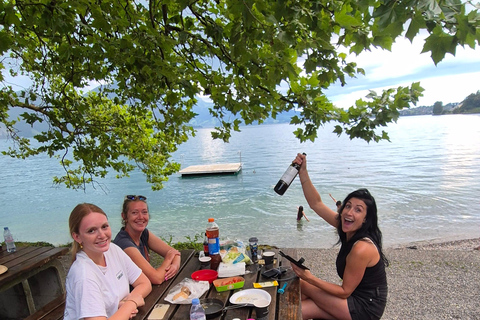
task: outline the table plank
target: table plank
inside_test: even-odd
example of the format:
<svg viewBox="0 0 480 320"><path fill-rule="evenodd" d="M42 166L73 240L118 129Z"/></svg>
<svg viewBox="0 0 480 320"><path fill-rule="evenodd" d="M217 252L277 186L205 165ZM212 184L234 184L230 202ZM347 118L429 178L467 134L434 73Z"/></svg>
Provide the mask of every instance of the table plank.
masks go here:
<svg viewBox="0 0 480 320"><path fill-rule="evenodd" d="M184 259L185 254L182 250L182 268L174 279L168 285L164 284L155 287L150 295L145 299L146 305L140 308L136 319L146 319L156 303L161 303L168 304L169 308L164 319L175 320L184 320L189 318L190 304L171 304L164 299L171 288L186 278L191 278L191 274L195 271L200 269L200 264L197 256L192 253ZM279 287L271 287L262 289L270 294L272 299L269 309L268 320L301 320L301 312L299 280L290 268L278 280L281 286L287 280L288 284L283 295L277 293ZM247 273L243 276L245 279L245 283L242 289L224 291L218 293L212 284L210 288L201 298L213 298L221 300L226 308L232 305L229 301L230 297L235 293L242 290L253 288L253 283L258 282L271 281L272 279L266 278L261 275L265 268L254 263L254 265L247 266ZM256 318L254 307L241 307L241 308L226 310L223 314L211 319L214 320L230 320L236 318L245 319L252 318ZM290 262L278 255L278 250L275 248L276 256L274 267L290 267ZM282 251L296 258L296 249L282 249Z"/></svg>
<svg viewBox="0 0 480 320"><path fill-rule="evenodd" d="M9 283L27 274L57 258L67 253L70 248L64 247L21 247L14 253L9 253L6 257L2 257L2 262L0 262L9 268L4 274L0 275L0 288L4 288Z"/></svg>
<svg viewBox="0 0 480 320"><path fill-rule="evenodd" d="M159 285L152 285L152 291L145 299L145 306L138 308L139 311L135 319L147 319L149 314L157 303L161 303L170 304L165 301L160 301L163 297L167 295L168 291L175 285L185 278L186 274L190 275L188 266L192 264L191 260L194 256L196 250L190 249L186 250L181 250L181 263L180 268L175 277ZM172 314L176 309L177 305L170 305L169 309L167 314ZM164 319L168 319L167 315Z"/></svg>
<svg viewBox="0 0 480 320"><path fill-rule="evenodd" d="M279 293L279 306L289 306L287 307L282 307L278 309L278 319L302 319L301 312L300 282L299 278L295 276L295 278L287 280L288 282L287 286L283 295ZM298 259L296 249L283 249L282 251L287 254ZM281 265L285 267L290 267L290 262L286 259L280 256L281 261ZM289 275L288 272L281 278L287 279L292 278L293 274ZM284 282L281 281L279 284L283 286Z"/></svg>

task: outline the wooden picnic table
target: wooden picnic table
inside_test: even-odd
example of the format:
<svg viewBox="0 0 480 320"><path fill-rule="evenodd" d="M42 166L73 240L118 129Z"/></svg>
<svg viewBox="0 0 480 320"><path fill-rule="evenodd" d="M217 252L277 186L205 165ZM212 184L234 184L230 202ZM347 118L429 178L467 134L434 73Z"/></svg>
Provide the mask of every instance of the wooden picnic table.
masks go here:
<svg viewBox="0 0 480 320"><path fill-rule="evenodd" d="M300 289L299 280L290 268L290 262L279 255L278 250L272 249L276 252L274 268L281 266L289 269L278 278L279 286L275 287L270 287L261 289L269 293L271 297L271 303L269 307L268 320L298 320L302 319L301 312ZM139 312L134 319L147 319L150 313L156 304L167 304L169 307L164 319L173 320L182 320L189 319L189 313L191 304L171 304L164 300L171 288L186 278L191 278L192 273L200 269L200 263L198 259L198 253L193 250L181 250L182 259L181 268L174 278L160 285L152 285L152 291L145 299L145 305L139 308ZM262 276L265 267L258 264L248 265L246 269L248 273L242 276L245 280L244 288L221 292L217 292L212 283L209 290L200 298L213 298L218 299L224 302L224 307L230 306L229 298L237 291L253 288L253 283L258 282L262 282L274 280ZM223 314L211 319L220 320L230 320L236 318L243 320L250 318L256 318L254 307L243 307L241 308L226 310ZM282 251L296 258L296 249L282 249ZM278 289L283 285L285 281L289 281L284 294L277 293Z"/></svg>
<svg viewBox="0 0 480 320"><path fill-rule="evenodd" d="M56 299L62 299L65 293L65 289L63 280L65 277L65 271L61 263L57 258L67 253L70 248L64 247L49 247L19 246L15 252L11 253L7 252L5 246L0 252L0 265L6 266L8 270L0 275L0 314L7 319L22 319L34 313L49 303Z"/></svg>

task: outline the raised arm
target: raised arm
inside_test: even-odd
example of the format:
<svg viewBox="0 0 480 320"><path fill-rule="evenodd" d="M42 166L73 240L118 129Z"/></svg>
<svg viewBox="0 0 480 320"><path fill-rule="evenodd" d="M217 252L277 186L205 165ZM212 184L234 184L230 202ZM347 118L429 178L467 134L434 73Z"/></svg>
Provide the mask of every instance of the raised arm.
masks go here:
<svg viewBox="0 0 480 320"><path fill-rule="evenodd" d="M308 203L310 208L313 210L322 218L328 223L333 226L336 227L338 223L337 216L338 213L331 209L326 205L323 202L320 195L314 186L309 176L307 169L307 163L306 156L299 153L293 162L300 164L299 177L301 182L304 195Z"/></svg>

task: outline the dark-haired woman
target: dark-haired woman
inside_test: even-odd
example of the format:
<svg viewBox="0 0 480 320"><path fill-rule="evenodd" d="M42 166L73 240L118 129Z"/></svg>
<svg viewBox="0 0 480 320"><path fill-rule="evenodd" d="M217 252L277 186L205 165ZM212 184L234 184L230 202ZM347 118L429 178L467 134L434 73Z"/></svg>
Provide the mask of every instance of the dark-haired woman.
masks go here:
<svg viewBox="0 0 480 320"><path fill-rule="evenodd" d="M180 253L151 232L147 228L149 220L149 215L148 206L146 202L147 198L140 195L127 195L124 199L121 216L124 227L117 234L113 242L123 249L128 256L141 268L152 284L160 284L165 281L172 278L178 272L181 262ZM150 249L165 258L159 267L155 268L150 264L150 259L149 255Z"/></svg>
<svg viewBox="0 0 480 320"><path fill-rule="evenodd" d="M305 218L309 223L309 220L306 215L305 215L303 206L299 206L298 208L297 217L297 221L301 221L302 217L306 217Z"/></svg>
<svg viewBox="0 0 480 320"><path fill-rule="evenodd" d="M337 272L342 281L340 285L328 282L315 277L311 272L292 265L293 270L301 278L302 308L303 319L319 318L326 319L351 319L355 320L374 319L380 319L384 311L387 298L387 282L385 268L389 263L382 251L382 234L378 226L377 208L375 201L367 189L359 189L349 194L342 203L338 212L331 209L324 203L309 177L305 155L298 154L294 161L301 165L299 175L305 197L310 207L322 218L337 229L341 246L336 262Z"/></svg>

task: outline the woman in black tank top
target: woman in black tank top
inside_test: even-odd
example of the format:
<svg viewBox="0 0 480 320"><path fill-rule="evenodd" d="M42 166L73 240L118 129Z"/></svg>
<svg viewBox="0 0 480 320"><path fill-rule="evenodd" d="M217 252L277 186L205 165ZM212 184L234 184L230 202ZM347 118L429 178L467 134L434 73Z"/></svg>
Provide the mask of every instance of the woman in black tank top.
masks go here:
<svg viewBox="0 0 480 320"><path fill-rule="evenodd" d="M301 279L302 305L303 319L351 319L355 320L374 319L380 319L384 311L387 297L387 282L385 268L389 264L382 250L382 234L378 226L377 206L374 198L367 189L359 189L349 194L342 203L338 211L333 210L323 203L321 197L309 178L306 163L306 155L298 154L294 162L300 165L299 175L305 197L310 207L327 222L336 228L339 238L338 242L341 246L336 262L337 272L342 281L340 285L328 282L315 277L309 270L304 270L292 264L292 268Z"/></svg>

